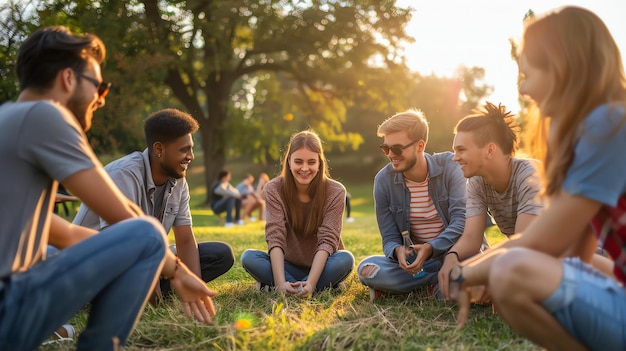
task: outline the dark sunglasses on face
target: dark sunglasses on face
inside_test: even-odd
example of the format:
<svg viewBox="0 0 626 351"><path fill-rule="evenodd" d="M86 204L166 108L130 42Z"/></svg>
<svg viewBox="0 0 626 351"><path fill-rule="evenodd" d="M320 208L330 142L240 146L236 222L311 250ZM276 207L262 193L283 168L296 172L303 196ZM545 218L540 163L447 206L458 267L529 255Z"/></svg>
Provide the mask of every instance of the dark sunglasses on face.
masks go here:
<svg viewBox="0 0 626 351"><path fill-rule="evenodd" d="M403 155L402 154L404 149L405 149L413 145L419 141L417 140L414 141L404 146L398 145L389 146L385 144L381 144L380 147L381 151L386 155L388 155L390 151L397 156Z"/></svg>
<svg viewBox="0 0 626 351"><path fill-rule="evenodd" d="M97 89L99 98L105 98L108 93L111 86L111 82L100 82L94 78L88 76L82 73L75 71L76 74L80 77L94 84Z"/></svg>

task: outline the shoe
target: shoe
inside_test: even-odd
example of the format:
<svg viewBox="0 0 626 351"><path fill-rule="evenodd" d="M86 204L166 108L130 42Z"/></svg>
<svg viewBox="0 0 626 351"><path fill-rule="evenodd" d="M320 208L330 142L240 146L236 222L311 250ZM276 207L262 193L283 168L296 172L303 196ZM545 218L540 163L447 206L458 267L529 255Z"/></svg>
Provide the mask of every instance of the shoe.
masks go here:
<svg viewBox="0 0 626 351"><path fill-rule="evenodd" d="M237 221L237 224L241 226L244 225L245 225L245 221L242 219L241 219Z"/></svg>
<svg viewBox="0 0 626 351"><path fill-rule="evenodd" d="M430 286L429 292L429 296L433 297L438 300L443 300L445 299L439 287L439 283L438 282Z"/></svg>
<svg viewBox="0 0 626 351"><path fill-rule="evenodd" d="M270 286L262 283L260 281L256 281L255 285L255 289L258 291L265 292L270 292Z"/></svg>
<svg viewBox="0 0 626 351"><path fill-rule="evenodd" d="M383 296L383 292L380 290L379 290L369 287L370 302L374 302L375 300L380 298Z"/></svg>
<svg viewBox="0 0 626 351"><path fill-rule="evenodd" d="M347 217L345 221L348 223L352 223L354 222L354 218L352 217Z"/></svg>
<svg viewBox="0 0 626 351"><path fill-rule="evenodd" d="M226 222L224 225L224 227L228 227L227 228L235 226L234 225L234 223L230 222Z"/></svg>
<svg viewBox="0 0 626 351"><path fill-rule="evenodd" d="M73 341L76 336L76 330L71 324L65 324L58 329L57 329L51 337L46 341L41 344L46 345L66 341Z"/></svg>
<svg viewBox="0 0 626 351"><path fill-rule="evenodd" d="M257 220L258 219L254 217L250 217L247 219L251 222L256 222Z"/></svg>

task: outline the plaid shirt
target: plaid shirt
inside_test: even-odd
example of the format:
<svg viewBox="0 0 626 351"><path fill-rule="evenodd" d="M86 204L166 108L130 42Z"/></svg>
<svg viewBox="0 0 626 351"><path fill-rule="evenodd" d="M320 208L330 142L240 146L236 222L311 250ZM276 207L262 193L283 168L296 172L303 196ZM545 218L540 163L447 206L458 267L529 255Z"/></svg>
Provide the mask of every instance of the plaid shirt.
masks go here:
<svg viewBox="0 0 626 351"><path fill-rule="evenodd" d="M592 221L592 227L598 239L599 244L607 251L615 263L614 274L624 287L626 284L626 195L622 195L618 201L617 206L613 208L605 205L601 208Z"/></svg>

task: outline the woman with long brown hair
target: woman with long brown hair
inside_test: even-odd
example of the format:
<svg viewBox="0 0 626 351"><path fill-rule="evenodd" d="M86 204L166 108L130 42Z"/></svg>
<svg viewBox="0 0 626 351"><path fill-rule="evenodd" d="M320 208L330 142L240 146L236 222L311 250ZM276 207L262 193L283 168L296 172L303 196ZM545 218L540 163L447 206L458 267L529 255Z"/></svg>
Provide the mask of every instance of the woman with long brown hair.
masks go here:
<svg viewBox="0 0 626 351"><path fill-rule="evenodd" d="M519 93L529 96L536 104L537 110L535 135L537 140L528 151L541 151L540 158L544 160L544 193L548 206L523 233L479 257L454 268L450 274L450 290L459 303L459 327L465 323L469 309L469 286L487 285L498 314L519 334L550 350L626 350L626 182L626 81L620 52L608 29L599 17L588 10L576 7L565 7L531 20L525 28L520 59L521 84ZM614 263L613 274L605 274L588 265L598 244L605 249Z"/></svg>
<svg viewBox="0 0 626 351"><path fill-rule="evenodd" d="M349 251L344 250L341 234L346 192L342 184L330 178L327 161L322 148L322 143L318 135L311 131L303 131L293 134L283 158L281 174L266 184L264 191L264 196L266 203L266 224L265 233L268 246L267 252L256 250L246 250L242 255L241 259L244 269L256 279L258 288L272 287L279 292L305 297L323 289L336 286L348 277L354 266L354 258Z"/></svg>

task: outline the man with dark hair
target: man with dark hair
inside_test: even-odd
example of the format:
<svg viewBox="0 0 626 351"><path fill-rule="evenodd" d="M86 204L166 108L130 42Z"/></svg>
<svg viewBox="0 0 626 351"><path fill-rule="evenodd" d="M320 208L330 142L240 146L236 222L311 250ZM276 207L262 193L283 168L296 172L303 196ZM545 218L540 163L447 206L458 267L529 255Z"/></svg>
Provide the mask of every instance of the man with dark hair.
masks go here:
<svg viewBox="0 0 626 351"><path fill-rule="evenodd" d="M483 107L459 121L455 128L454 151L454 160L459 164L464 176L468 178L467 189L466 221L463 233L458 241L446 254L444 264L439 273L440 288L445 297L449 297L448 284L449 273L453 267L458 265L460 261L477 254L486 242L484 235L488 214L492 217L502 233L507 236L522 232L541 211L543 207L538 198L540 182L537 176L538 160L514 157L517 149L519 128L514 115L507 111L505 106L492 104L487 102Z"/></svg>
<svg viewBox="0 0 626 351"><path fill-rule="evenodd" d="M182 301L187 315L209 323L214 312L210 296L216 295L166 248L166 236L159 222L146 216L115 187L90 147L84 131L90 128L94 110L104 106L109 84L102 81L101 66L106 52L102 41L94 35L76 35L63 26L38 29L19 48L16 65L20 86L18 101L4 104L0 109L0 164L6 165L0 171L0 192L5 199L0 206L0 350L34 350L62 324L89 302L91 307L86 329L79 336L77 348L81 350L110 350L125 343L159 275L168 277ZM69 223L52 212L58 182L112 225L99 234L94 230ZM64 250L53 256L46 257L48 243Z"/></svg>
<svg viewBox="0 0 626 351"><path fill-rule="evenodd" d="M157 218L163 225L167 234L172 228L176 244L171 246L172 251L199 277L208 282L227 272L234 263L234 256L231 246L222 242L207 242L197 243L192 228L192 220L189 203L190 198L188 185L185 177L190 162L194 159L192 134L198 130L197 121L187 113L174 109L164 109L153 114L144 121L144 130L147 147L143 152L136 151L108 164L105 169L126 197L142 208L144 212ZM101 230L110 224L87 206L81 206L73 222L93 229ZM171 292L169 282L161 279L161 293L167 294Z"/></svg>

